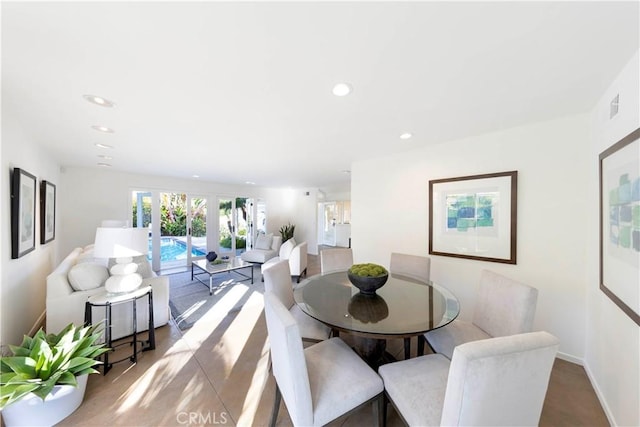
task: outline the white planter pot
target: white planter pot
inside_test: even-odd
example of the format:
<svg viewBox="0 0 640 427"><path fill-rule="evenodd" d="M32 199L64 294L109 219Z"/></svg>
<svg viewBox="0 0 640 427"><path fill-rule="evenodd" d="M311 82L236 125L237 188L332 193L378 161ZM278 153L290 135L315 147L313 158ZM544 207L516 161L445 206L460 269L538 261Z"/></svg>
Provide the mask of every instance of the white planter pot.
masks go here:
<svg viewBox="0 0 640 427"><path fill-rule="evenodd" d="M44 401L39 397L30 393L20 400L9 405L2 410L2 416L6 427L19 426L51 426L61 421L75 411L81 405L85 393L88 375L83 375L77 378L78 385L75 387L68 385L59 385L55 386L50 394L46 397Z"/></svg>

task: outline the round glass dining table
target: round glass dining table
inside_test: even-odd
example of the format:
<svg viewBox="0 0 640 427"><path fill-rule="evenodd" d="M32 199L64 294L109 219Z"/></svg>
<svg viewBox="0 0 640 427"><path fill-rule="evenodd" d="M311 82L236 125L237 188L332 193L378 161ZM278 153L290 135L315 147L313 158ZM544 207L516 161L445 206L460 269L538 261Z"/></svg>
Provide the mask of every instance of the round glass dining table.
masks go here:
<svg viewBox="0 0 640 427"><path fill-rule="evenodd" d="M294 289L294 299L303 312L327 325L335 331L347 332L365 338L363 347L358 349L362 356L373 364L380 364L374 360L383 356L387 338L409 338L446 325L455 319L459 313L459 304L457 298L448 290L432 282L425 283L403 276L390 274L387 282L372 295L363 294L349 281L346 271L311 276Z"/></svg>

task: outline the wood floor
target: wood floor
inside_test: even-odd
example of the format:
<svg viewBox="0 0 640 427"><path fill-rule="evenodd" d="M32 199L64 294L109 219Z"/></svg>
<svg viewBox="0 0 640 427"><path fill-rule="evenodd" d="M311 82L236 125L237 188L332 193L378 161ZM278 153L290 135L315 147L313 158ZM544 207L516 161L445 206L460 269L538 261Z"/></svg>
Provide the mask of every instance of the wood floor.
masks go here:
<svg viewBox="0 0 640 427"><path fill-rule="evenodd" d="M173 324L156 329L157 350L141 354L136 365L125 362L117 364L106 376L90 375L84 402L78 410L59 425L70 426L162 426L229 425L262 426L267 424L274 396L275 382L269 371L269 349L260 293L252 290L250 285L234 285L247 301L241 310L234 312L212 310L189 330L181 331ZM554 366L540 422L541 426L605 426L609 424L583 368L577 365L558 359ZM372 426L371 409L364 409L333 422L331 426ZM393 340L387 344L392 353L402 359L403 349L401 340ZM292 425L284 403L280 410L277 425L284 426ZM399 419L390 406L388 426L402 426ZM319 273L318 258L310 256L309 274Z"/></svg>

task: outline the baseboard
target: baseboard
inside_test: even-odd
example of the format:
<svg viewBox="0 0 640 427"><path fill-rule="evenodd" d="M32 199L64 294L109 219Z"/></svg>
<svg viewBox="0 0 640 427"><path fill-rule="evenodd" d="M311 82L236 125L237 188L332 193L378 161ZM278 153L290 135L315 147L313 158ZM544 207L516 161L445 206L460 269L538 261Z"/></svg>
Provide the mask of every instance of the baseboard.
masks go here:
<svg viewBox="0 0 640 427"><path fill-rule="evenodd" d="M589 364L584 364L583 367L592 386L609 422L610 425L613 426L618 425L609 407L599 386L588 365Z"/></svg>
<svg viewBox="0 0 640 427"><path fill-rule="evenodd" d="M558 352L557 355L558 358L569 362L577 364L581 366L584 366L584 360L575 356L568 354L560 352Z"/></svg>
<svg viewBox="0 0 640 427"><path fill-rule="evenodd" d="M39 317L36 322L32 327L28 334L31 338L40 328L44 329L45 327L46 315L46 311L44 311Z"/></svg>

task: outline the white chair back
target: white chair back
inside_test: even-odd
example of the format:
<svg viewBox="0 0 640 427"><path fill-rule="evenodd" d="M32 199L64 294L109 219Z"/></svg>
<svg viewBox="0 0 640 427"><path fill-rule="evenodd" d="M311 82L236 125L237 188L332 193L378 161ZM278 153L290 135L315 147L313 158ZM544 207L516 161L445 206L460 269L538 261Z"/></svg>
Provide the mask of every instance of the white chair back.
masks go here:
<svg viewBox="0 0 640 427"><path fill-rule="evenodd" d="M559 345L559 339L546 332L534 332L530 333L470 342L456 347L450 366L442 412L441 425L527 426L538 426L553 364Z"/></svg>
<svg viewBox="0 0 640 427"><path fill-rule="evenodd" d="M427 284L430 280L430 258L421 256L396 253L391 253L390 264L390 271L392 274L396 274L414 279Z"/></svg>
<svg viewBox="0 0 640 427"><path fill-rule="evenodd" d="M291 308L295 303L289 265L289 261L285 259L269 265L263 272L265 288L265 292L271 292L278 297L287 310Z"/></svg>
<svg viewBox="0 0 640 427"><path fill-rule="evenodd" d="M273 373L288 410L291 419L294 426L313 426L313 408L308 373L300 334L296 322L285 306L281 302L276 295L266 290L264 295L266 320L271 350Z"/></svg>
<svg viewBox="0 0 640 427"><path fill-rule="evenodd" d="M323 274L338 271L344 271L349 269L353 264L353 254L351 248L339 248L337 249L328 249L320 251L321 273Z"/></svg>
<svg viewBox="0 0 640 427"><path fill-rule="evenodd" d="M474 307L473 323L492 337L505 336L529 332L532 330L537 301L538 290L532 287L488 270L482 270L479 289Z"/></svg>

